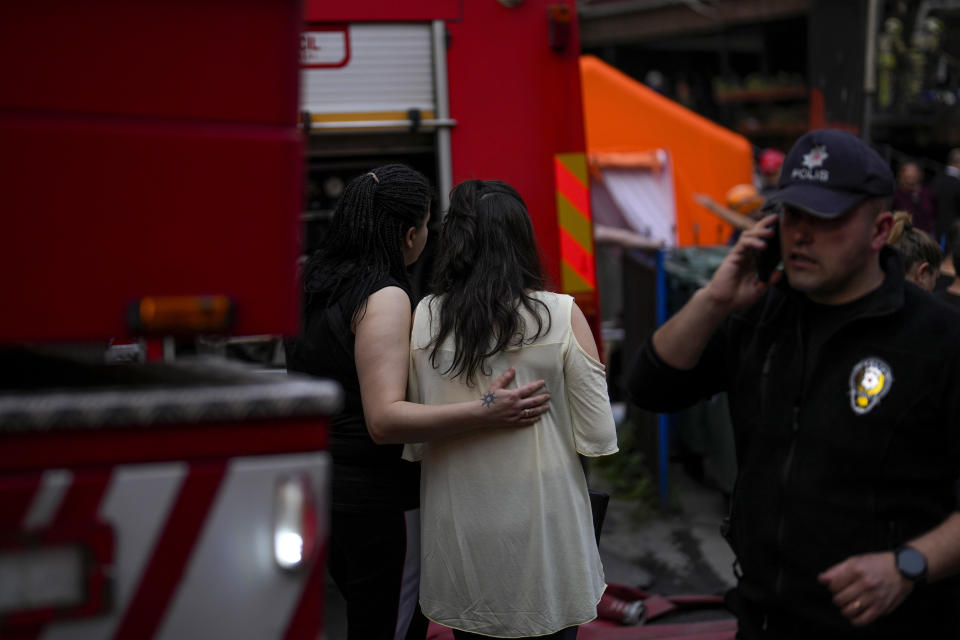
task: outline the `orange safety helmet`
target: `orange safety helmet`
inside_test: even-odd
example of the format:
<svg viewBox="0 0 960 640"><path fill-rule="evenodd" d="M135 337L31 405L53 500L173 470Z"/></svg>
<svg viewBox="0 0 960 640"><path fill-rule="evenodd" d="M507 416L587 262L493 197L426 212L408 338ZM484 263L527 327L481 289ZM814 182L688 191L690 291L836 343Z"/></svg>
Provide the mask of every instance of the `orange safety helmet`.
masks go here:
<svg viewBox="0 0 960 640"><path fill-rule="evenodd" d="M738 184L727 191L726 198L728 207L743 215L749 215L760 208L765 202L764 198L753 185L747 184Z"/></svg>

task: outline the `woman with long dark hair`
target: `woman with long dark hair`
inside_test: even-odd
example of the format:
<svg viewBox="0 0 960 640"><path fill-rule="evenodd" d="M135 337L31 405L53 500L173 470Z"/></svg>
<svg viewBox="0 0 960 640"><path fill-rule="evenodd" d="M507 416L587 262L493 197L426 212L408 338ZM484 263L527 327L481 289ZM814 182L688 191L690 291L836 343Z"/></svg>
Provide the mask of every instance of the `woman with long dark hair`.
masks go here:
<svg viewBox="0 0 960 640"><path fill-rule="evenodd" d="M597 456L617 452L615 428L606 388L605 373L586 319L571 297L545 291L530 218L520 194L503 182L472 180L453 189L450 208L444 220L435 265L434 294L417 305L411 342L411 370L408 398L431 405L469 399L499 373L514 368L518 383L544 378L555 400L533 429L475 431L407 447L405 458L421 459L421 606L427 617L454 629L455 638L502 637L576 638L577 626L594 618L605 584L595 539L587 487L578 455Z"/></svg>
<svg viewBox="0 0 960 640"><path fill-rule="evenodd" d="M385 165L349 182L335 210L332 226L320 249L308 260L303 274L304 320L300 337L287 343L287 369L337 380L344 390L344 409L330 420L333 465L329 569L346 602L349 640L388 640L425 637L427 623L417 609L419 466L402 460L400 442L417 441L495 427L531 426L546 409L547 394L532 395L544 386L542 379L515 389L506 389L514 374L508 371L481 393L456 404L425 406L406 402L412 298L406 267L418 259L426 241L430 193L425 177L404 165Z"/></svg>

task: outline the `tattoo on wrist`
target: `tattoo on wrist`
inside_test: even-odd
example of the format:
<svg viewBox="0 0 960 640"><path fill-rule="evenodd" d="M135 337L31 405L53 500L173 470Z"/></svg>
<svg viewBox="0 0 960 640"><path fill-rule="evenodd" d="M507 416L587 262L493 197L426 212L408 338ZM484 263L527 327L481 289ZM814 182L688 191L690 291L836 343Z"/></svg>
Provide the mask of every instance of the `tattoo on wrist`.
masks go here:
<svg viewBox="0 0 960 640"><path fill-rule="evenodd" d="M492 392L488 392L482 396L481 401L484 408L488 408L494 404L495 400L495 394Z"/></svg>

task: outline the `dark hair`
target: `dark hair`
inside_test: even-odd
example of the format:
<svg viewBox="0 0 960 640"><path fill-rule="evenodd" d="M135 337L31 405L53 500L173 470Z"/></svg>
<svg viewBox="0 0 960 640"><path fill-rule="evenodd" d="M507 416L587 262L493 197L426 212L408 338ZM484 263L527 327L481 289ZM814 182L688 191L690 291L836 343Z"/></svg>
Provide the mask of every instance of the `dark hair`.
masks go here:
<svg viewBox="0 0 960 640"><path fill-rule="evenodd" d="M401 244L403 235L410 227L421 228L429 210L430 193L427 179L415 170L400 164L391 164L376 169L355 178L349 182L335 208L331 226L319 249L309 258L304 269L303 286L305 297L305 310L315 305L326 307L340 300L350 322L361 315L374 286L388 277L394 278L409 294L410 288Z"/></svg>
<svg viewBox="0 0 960 640"><path fill-rule="evenodd" d="M887 238L887 244L895 247L902 254L905 271L909 272L914 265L924 262L929 263L934 270L938 269L943 259L943 255L938 244L928 233L914 227L911 215L905 211L896 211L894 215L894 224Z"/></svg>
<svg viewBox="0 0 960 640"><path fill-rule="evenodd" d="M960 219L955 219L949 225L946 237L946 250L951 256L952 263L955 270L959 273L958 265L960 265Z"/></svg>
<svg viewBox="0 0 960 640"><path fill-rule="evenodd" d="M546 312L547 332L551 321L548 306L528 293L545 287L533 229L525 204L515 189L501 181L468 180L457 185L451 193L450 207L443 221L434 267L433 294L445 296L439 311L439 329L432 342L431 363L436 369L441 344L448 336L453 335L455 351L451 365L443 374L452 373L453 377L464 376L468 385L474 384L478 372L490 375L484 364L487 359L508 347L534 342L544 331L544 321L539 308ZM527 309L537 320L537 331L529 337L520 306Z"/></svg>

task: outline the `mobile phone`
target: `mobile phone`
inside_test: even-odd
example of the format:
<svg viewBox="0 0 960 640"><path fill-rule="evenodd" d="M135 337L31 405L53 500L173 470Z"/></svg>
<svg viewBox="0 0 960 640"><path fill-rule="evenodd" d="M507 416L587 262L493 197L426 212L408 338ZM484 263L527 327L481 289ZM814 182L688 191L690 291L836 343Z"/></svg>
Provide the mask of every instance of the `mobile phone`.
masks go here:
<svg viewBox="0 0 960 640"><path fill-rule="evenodd" d="M782 261L780 237L780 220L778 216L777 220L774 224L774 235L765 241L768 243L765 249L757 252L755 257L757 276L760 281L769 282L771 277Z"/></svg>

